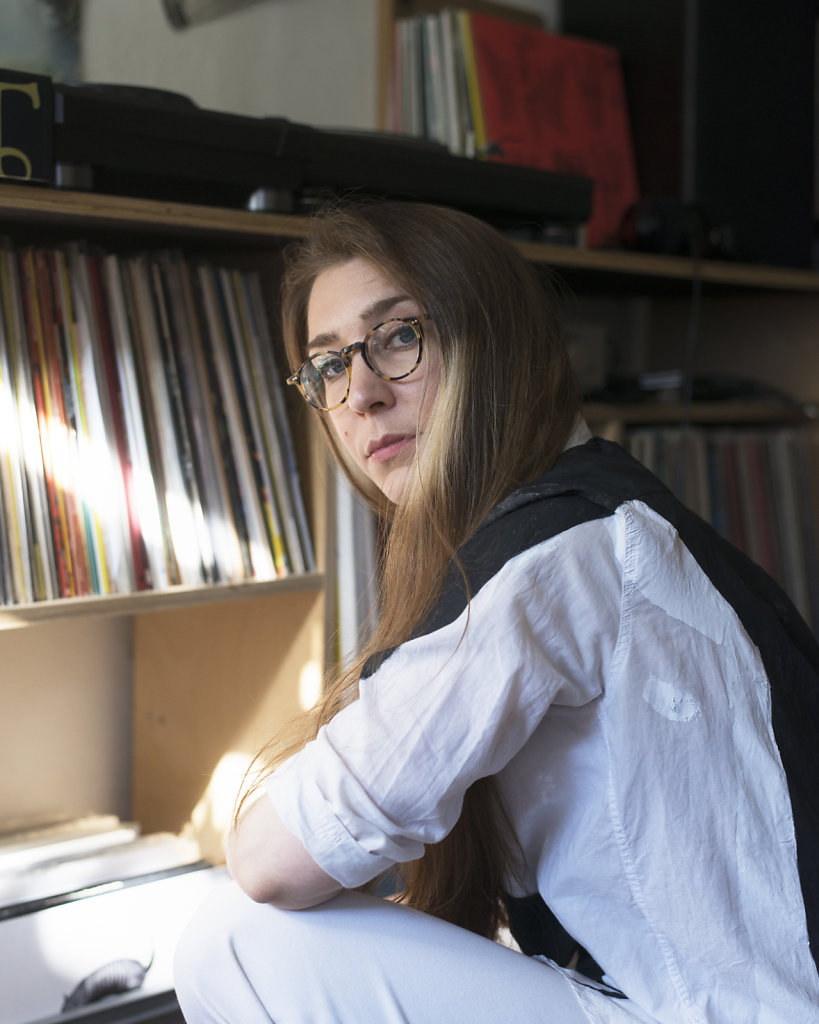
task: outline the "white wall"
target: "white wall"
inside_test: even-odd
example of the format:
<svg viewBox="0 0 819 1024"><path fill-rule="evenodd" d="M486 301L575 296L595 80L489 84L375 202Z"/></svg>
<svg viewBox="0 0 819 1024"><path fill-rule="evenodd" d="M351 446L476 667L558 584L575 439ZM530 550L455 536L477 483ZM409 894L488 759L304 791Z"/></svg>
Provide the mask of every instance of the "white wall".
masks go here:
<svg viewBox="0 0 819 1024"><path fill-rule="evenodd" d="M265 0L220 18L177 31L168 23L159 0L84 0L81 51L83 77L89 81L142 85L182 92L203 108L256 116L282 116L303 124L372 129L376 115L376 46L377 14L375 0Z"/></svg>

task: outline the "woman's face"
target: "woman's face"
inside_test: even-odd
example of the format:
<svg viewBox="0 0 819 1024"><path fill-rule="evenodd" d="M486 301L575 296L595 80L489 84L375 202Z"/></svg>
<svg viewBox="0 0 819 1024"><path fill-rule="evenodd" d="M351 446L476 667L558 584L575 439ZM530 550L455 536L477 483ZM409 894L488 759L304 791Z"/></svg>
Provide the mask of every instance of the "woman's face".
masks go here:
<svg viewBox="0 0 819 1024"><path fill-rule="evenodd" d="M394 504L400 500L434 402L439 382L439 359L431 323L426 319L423 324L424 344L422 361L411 375L396 381L385 380L371 371L365 363L359 349L352 356L350 392L344 404L326 414L339 440L357 466ZM331 267L318 275L311 290L307 313L308 355L328 350L335 351L362 340L369 330L384 321L396 317L422 317L424 312L406 290L382 275L373 265L360 257Z"/></svg>

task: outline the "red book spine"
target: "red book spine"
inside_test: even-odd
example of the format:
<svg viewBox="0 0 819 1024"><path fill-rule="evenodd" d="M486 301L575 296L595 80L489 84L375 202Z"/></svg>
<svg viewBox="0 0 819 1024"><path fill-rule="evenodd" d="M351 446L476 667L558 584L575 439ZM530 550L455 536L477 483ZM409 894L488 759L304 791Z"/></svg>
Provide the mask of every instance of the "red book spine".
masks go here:
<svg viewBox="0 0 819 1024"><path fill-rule="evenodd" d="M60 510L65 523L72 595L88 594L85 546L76 487L74 451L76 443L73 436L74 426L67 402L68 397L65 385L61 332L63 327L54 289L54 282L48 254L40 249L34 253L35 268L44 350L44 366L48 381L49 425L53 439L52 452L59 489Z"/></svg>
<svg viewBox="0 0 819 1024"><path fill-rule="evenodd" d="M51 434L49 429L50 407L47 375L45 367L45 353L40 312L36 294L36 277L32 250L24 250L19 255L20 282L29 348L29 358L33 391L39 429L41 454L43 463L58 584L62 597L73 596L73 580L71 576L67 527L62 511L60 490L57 482L52 454Z"/></svg>

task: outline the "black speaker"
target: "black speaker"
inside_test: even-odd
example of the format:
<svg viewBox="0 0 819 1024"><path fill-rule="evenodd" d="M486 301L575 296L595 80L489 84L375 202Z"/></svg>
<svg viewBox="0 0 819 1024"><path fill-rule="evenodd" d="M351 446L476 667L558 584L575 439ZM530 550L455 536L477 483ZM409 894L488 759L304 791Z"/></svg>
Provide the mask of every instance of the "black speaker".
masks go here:
<svg viewBox="0 0 819 1024"><path fill-rule="evenodd" d="M562 31L613 44L621 53L644 211L678 209L698 212L687 224L703 224L703 238L681 232L688 247L703 246L709 254L746 261L791 266L810 266L814 218L814 70L817 12L817 0L604 0L563 0ZM667 230L657 237L679 239L681 233Z"/></svg>

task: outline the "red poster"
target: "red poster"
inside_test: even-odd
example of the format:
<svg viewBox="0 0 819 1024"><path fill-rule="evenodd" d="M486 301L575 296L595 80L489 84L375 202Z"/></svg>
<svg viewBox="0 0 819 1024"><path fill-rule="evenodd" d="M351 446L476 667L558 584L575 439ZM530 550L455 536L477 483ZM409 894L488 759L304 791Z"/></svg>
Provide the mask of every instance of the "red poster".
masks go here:
<svg viewBox="0 0 819 1024"><path fill-rule="evenodd" d="M560 35L482 15L472 14L471 25L475 65L485 132L486 155L490 158L514 164L585 175L594 181L593 206L587 237L589 246L618 245L623 218L638 197L638 184L619 53L612 46Z"/></svg>

